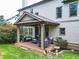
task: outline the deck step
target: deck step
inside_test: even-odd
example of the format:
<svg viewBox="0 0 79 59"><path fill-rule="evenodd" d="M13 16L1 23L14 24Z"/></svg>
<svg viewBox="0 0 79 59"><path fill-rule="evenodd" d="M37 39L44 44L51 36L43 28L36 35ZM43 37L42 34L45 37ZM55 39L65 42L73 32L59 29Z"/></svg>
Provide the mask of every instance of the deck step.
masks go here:
<svg viewBox="0 0 79 59"><path fill-rule="evenodd" d="M28 50L28 48L23 47L19 47L25 50Z"/></svg>

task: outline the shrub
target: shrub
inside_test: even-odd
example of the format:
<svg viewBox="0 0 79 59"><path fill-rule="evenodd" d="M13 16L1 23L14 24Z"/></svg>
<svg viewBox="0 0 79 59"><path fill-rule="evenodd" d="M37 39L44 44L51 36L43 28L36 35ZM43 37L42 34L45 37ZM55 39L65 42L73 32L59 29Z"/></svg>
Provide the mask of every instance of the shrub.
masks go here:
<svg viewBox="0 0 79 59"><path fill-rule="evenodd" d="M59 45L61 49L63 49L67 48L68 44L67 40L63 40L62 37L57 37L57 40L56 38L58 45Z"/></svg>
<svg viewBox="0 0 79 59"><path fill-rule="evenodd" d="M16 35L17 37L16 32L16 26L12 25L3 25L5 26L0 26L0 43L15 43L16 41Z"/></svg>

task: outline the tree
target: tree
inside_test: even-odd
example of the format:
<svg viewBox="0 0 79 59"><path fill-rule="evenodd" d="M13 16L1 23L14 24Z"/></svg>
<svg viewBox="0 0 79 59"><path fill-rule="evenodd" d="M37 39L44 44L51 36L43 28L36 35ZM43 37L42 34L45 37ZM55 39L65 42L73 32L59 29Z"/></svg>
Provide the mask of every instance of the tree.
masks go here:
<svg viewBox="0 0 79 59"><path fill-rule="evenodd" d="M6 25L6 21L4 19L4 15L0 15L0 26L5 25Z"/></svg>

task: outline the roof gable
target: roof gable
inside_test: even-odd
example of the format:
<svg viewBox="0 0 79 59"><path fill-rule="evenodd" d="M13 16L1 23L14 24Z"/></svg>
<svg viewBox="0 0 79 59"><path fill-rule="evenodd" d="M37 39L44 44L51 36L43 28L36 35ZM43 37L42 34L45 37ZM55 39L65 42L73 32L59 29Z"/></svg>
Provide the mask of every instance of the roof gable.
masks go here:
<svg viewBox="0 0 79 59"><path fill-rule="evenodd" d="M27 15L26 15L22 18L23 19L18 22L20 22L31 21L33 18Z"/></svg>
<svg viewBox="0 0 79 59"><path fill-rule="evenodd" d="M38 22L40 20L38 20L34 17L33 16L26 13L23 13L18 19L15 23L15 24L20 23L25 23L34 22Z"/></svg>
<svg viewBox="0 0 79 59"><path fill-rule="evenodd" d="M28 12L24 12L18 19L15 23L16 24L20 23L18 24L23 23L29 23L38 22L41 23L39 22L48 23L59 24L59 23L49 19L42 16L33 14Z"/></svg>

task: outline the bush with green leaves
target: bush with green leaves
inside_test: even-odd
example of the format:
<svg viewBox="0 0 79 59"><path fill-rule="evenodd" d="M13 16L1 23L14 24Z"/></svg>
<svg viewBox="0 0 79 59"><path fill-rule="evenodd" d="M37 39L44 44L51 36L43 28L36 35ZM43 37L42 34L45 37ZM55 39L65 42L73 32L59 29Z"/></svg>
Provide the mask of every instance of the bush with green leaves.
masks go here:
<svg viewBox="0 0 79 59"><path fill-rule="evenodd" d="M57 40L56 38L58 45L59 45L61 49L63 49L67 48L68 44L67 40L63 40L63 38L61 37L57 37Z"/></svg>
<svg viewBox="0 0 79 59"><path fill-rule="evenodd" d="M16 41L16 35L17 37L16 32L16 26L12 25L3 25L5 26L0 26L0 43L15 43Z"/></svg>

